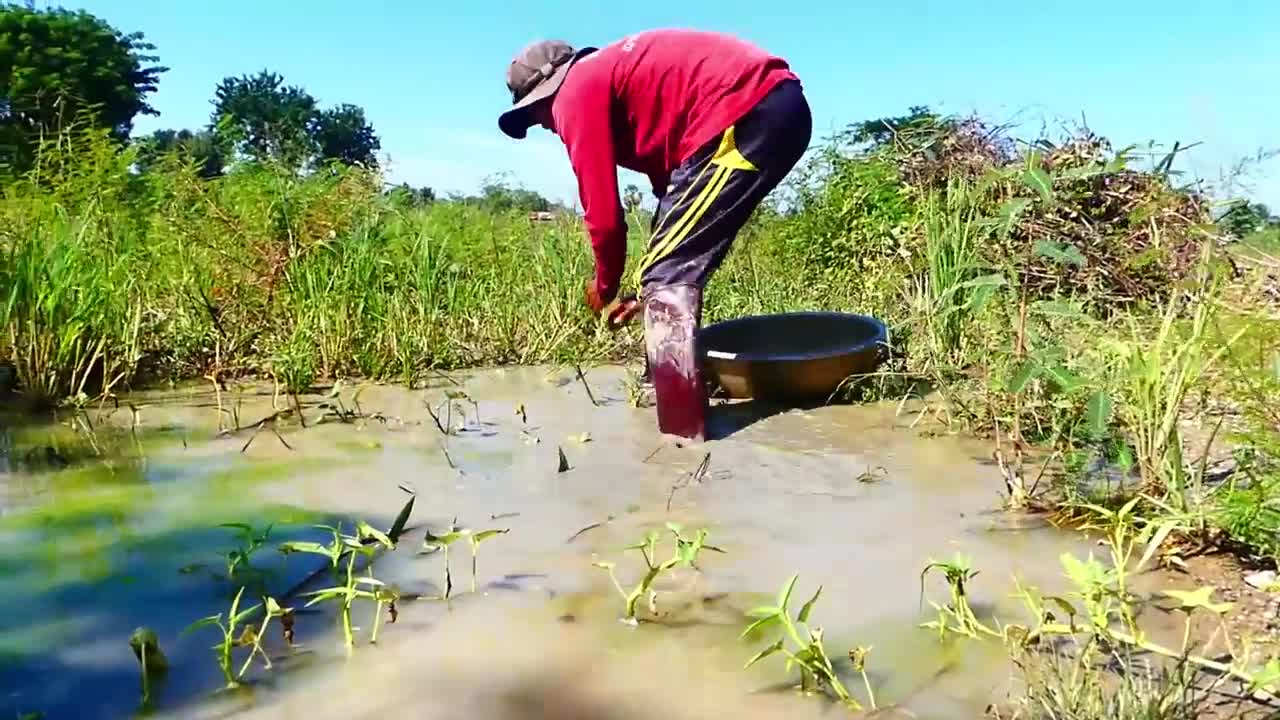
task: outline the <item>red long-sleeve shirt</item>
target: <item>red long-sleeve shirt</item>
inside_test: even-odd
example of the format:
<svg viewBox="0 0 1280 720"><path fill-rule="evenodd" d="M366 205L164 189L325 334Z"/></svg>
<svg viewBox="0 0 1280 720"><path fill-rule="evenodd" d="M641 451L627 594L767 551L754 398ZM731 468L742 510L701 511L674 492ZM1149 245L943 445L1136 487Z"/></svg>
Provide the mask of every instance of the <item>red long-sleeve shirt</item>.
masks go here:
<svg viewBox="0 0 1280 720"><path fill-rule="evenodd" d="M556 131L566 146L577 181L596 263L596 288L606 303L616 297L626 261L626 223L618 191L617 166L648 175L656 195L664 195L672 172L695 151L737 121L783 79L796 78L785 61L733 36L700 31L665 29L644 32L625 38L577 61L557 94L552 110Z"/></svg>

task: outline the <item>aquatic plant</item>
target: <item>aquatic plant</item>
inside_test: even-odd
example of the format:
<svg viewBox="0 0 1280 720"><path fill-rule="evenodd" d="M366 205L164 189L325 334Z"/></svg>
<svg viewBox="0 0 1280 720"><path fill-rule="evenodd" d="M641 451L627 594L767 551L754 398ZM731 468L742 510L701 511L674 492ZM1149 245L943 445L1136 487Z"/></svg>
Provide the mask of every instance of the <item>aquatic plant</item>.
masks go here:
<svg viewBox="0 0 1280 720"><path fill-rule="evenodd" d="M267 544L274 524L269 524L260 532L256 531L252 526L244 523L223 523L218 526L235 531L239 543L237 547L227 553L227 559L226 570L228 579L235 581L246 575L254 576L257 570L252 566L251 559L254 554Z"/></svg>
<svg viewBox="0 0 1280 720"><path fill-rule="evenodd" d="M657 549L660 533L655 530L649 531L643 541L625 548L624 550L638 550L644 559L647 571L630 591L625 590L616 575L616 563L604 561L594 561L593 565L607 571L616 589L624 602L624 622L633 625L638 624L637 607L640 600L647 595L651 612L656 612L656 591L652 590L652 586L662 574L681 566L697 569L697 557L702 550L724 553L722 549L704 543L709 533L705 528L697 530L694 538L687 538L681 532L681 525L668 522L666 526L676 543L671 557L662 563L657 562Z"/></svg>
<svg viewBox="0 0 1280 720"><path fill-rule="evenodd" d="M266 597L263 602L241 610L240 605L245 588L241 587L237 592L225 616L221 613L198 620L190 625L183 631L184 635L205 627L217 627L222 636L218 644L212 646L217 664L223 675L225 688L230 689L238 687L251 666L254 657L260 655L265 669L271 669L272 665L269 657L262 647L262 642L266 629L272 619L288 614L292 610L281 607L274 598ZM249 653L239 670L235 672L233 652L237 647L249 647ZM244 625L247 621L265 608L261 626Z"/></svg>
<svg viewBox="0 0 1280 720"><path fill-rule="evenodd" d="M140 665L142 689L142 706L149 707L152 701L152 685L153 681L163 676L168 670L168 661L159 644L158 636L151 628L139 627L131 635L129 642L131 648Z"/></svg>
<svg viewBox="0 0 1280 720"><path fill-rule="evenodd" d="M354 602L360 599L374 601L377 607L372 640L376 643L377 620L385 603L394 602L398 596L387 590L385 584L373 576L371 562L366 565L366 575L356 574L356 560L361 557L371 560L379 546L392 550L396 545L387 535L360 520L355 536L345 534L334 528L335 538L333 546L317 546L313 548L294 548L304 552L312 552L334 559L335 563L345 556L346 561L341 585L306 593L303 597L310 597L307 607L326 601L338 601L345 645L349 650L354 644L351 613Z"/></svg>
<svg viewBox="0 0 1280 720"><path fill-rule="evenodd" d="M863 710L861 704L850 694L841 681L823 644L823 629L808 625L812 611L822 592L821 585L792 620L789 604L799 576L793 575L780 592L774 605L756 607L746 614L755 620L740 634L743 639L757 637L770 630L781 630L781 637L752 656L743 668L749 668L764 659L776 654L782 654L787 658L786 667L788 672L794 667L799 669L801 676L800 688L802 692L830 692L842 703L854 710ZM876 704L865 669L865 660L871 648L860 647L849 653L855 670L861 674L873 710Z"/></svg>
<svg viewBox="0 0 1280 720"><path fill-rule="evenodd" d="M944 639L949 632L975 638L981 635L999 636L999 633L989 628L977 619L968 601L967 584L979 573L972 569L969 559L963 555L957 554L952 561L931 561L923 569L920 576L922 599L924 592L924 586L927 575L932 571L942 572L950 590L950 601L945 605L940 605L931 601L930 604L938 611L938 620L922 623L922 627L938 630L940 639Z"/></svg>
<svg viewBox="0 0 1280 720"><path fill-rule="evenodd" d="M427 552L442 551L444 568L443 599L449 599L453 588L449 558L449 545L464 538L468 540L471 553L471 592L477 592L477 562L479 547L482 543L496 536L508 533L510 529L491 529L476 531L458 526L455 518L445 533L439 536L428 532L424 540L423 550Z"/></svg>

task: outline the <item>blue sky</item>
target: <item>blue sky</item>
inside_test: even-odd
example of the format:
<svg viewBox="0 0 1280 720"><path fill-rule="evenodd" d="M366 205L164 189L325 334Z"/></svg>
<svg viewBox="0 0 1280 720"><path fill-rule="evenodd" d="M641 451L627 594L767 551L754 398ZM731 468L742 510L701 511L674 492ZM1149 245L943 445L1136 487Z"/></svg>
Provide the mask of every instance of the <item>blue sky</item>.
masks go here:
<svg viewBox="0 0 1280 720"><path fill-rule="evenodd" d="M1188 173L1217 183L1223 169L1262 148L1280 147L1280 0L1073 0L914 0L907 2L712 0L673 2L542 2L366 0L362 3L321 0L221 0L217 3L140 0L69 0L127 32L143 31L168 68L152 101L162 116L139 120L138 130L201 126L208 121L212 91L221 77L272 69L326 103L351 102L363 106L380 136L392 178L447 191L473 191L486 176L508 173L520 183L566 202L576 200L575 182L559 140L539 130L524 142L509 141L496 127L496 116L509 101L502 75L511 55L532 39L558 37L576 45L602 45L641 29L676 26L726 31L744 37L788 59L804 82L815 114L815 137L864 118L900 113L915 103L951 112L977 111L996 121L1017 121L1024 133L1082 118L1117 144L1201 142L1179 166ZM1250 194L1280 211L1279 158L1264 165L1249 178Z"/></svg>

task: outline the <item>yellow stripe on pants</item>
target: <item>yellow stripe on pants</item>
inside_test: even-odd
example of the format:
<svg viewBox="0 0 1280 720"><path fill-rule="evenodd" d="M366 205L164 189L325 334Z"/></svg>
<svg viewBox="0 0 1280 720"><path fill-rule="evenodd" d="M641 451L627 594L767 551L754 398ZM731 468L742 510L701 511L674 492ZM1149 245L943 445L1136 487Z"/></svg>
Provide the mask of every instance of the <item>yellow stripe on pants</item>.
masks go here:
<svg viewBox="0 0 1280 720"><path fill-rule="evenodd" d="M728 173L728 168L718 166L706 185L667 236L654 245L644 257L637 271L637 282L641 273L664 256L689 233L703 213L713 200L722 180Z"/></svg>
<svg viewBox="0 0 1280 720"><path fill-rule="evenodd" d="M678 232L674 232L658 246L653 249L641 267L645 269L669 255L685 240L723 190L731 176L733 168L722 165L712 177L708 184L708 192L703 203L699 206L690 210L689 220Z"/></svg>
<svg viewBox="0 0 1280 720"><path fill-rule="evenodd" d="M734 170L754 171L758 169L737 150L735 139L735 128L731 126L723 133L720 144L715 153L682 197L679 206L698 182L707 168L713 165L717 167L707 185L671 230L669 236L652 247L642 259L636 270L635 277L637 285L641 284L641 277L648 268L674 251L687 237L726 186ZM654 232L651 240L657 238L660 232L661 228Z"/></svg>

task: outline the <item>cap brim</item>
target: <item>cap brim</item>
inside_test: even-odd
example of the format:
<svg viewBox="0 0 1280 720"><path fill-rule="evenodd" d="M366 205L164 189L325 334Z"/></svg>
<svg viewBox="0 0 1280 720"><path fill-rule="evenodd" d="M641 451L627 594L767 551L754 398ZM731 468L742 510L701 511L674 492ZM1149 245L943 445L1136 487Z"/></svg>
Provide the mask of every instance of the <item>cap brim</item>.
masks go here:
<svg viewBox="0 0 1280 720"><path fill-rule="evenodd" d="M499 127L506 134L515 139L526 138L528 129L533 123L530 110L534 105L555 95L562 85L569 71L579 59L597 50L591 46L576 52L571 60L558 68L550 78L542 83L499 117Z"/></svg>

